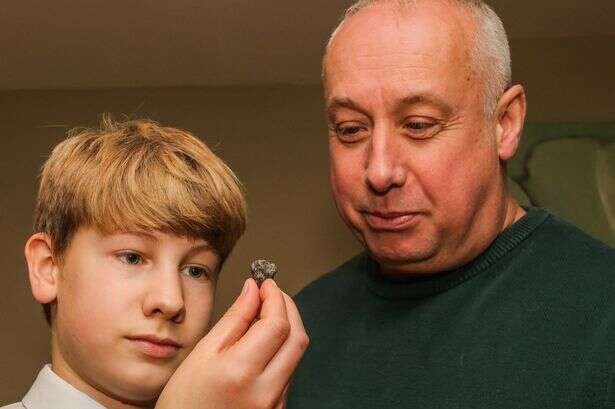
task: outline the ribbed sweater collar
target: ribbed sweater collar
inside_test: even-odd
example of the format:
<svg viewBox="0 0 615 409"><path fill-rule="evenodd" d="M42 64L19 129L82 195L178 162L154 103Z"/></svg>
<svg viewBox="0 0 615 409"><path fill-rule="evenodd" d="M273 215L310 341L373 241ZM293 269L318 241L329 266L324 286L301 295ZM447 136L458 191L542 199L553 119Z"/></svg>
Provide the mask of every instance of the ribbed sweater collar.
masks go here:
<svg viewBox="0 0 615 409"><path fill-rule="evenodd" d="M421 298L446 291L470 279L487 270L508 254L526 238L549 217L549 212L539 208L529 208L523 217L502 232L484 252L468 264L451 271L420 278L413 278L405 280L390 279L380 273L379 265L370 257L366 257L366 284L369 290L376 295L386 299L395 300Z"/></svg>

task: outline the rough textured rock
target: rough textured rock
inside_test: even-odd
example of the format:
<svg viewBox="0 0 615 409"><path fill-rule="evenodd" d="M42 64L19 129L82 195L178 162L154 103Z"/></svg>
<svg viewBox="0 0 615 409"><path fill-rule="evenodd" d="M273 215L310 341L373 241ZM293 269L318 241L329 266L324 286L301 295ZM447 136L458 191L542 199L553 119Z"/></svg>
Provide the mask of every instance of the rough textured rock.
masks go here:
<svg viewBox="0 0 615 409"><path fill-rule="evenodd" d="M272 262L263 259L259 259L252 262L251 267L251 274L254 279L259 286L267 279L269 278L273 279L277 272L277 266Z"/></svg>

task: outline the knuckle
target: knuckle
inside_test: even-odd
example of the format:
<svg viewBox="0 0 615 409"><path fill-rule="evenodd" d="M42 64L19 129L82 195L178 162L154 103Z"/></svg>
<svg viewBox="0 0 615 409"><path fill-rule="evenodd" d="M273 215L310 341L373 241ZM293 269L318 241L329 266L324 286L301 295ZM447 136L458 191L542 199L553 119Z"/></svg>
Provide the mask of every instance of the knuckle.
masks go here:
<svg viewBox="0 0 615 409"><path fill-rule="evenodd" d="M245 366L237 365L232 368L226 382L227 390L238 392L245 389L252 381L254 376L252 372L248 370Z"/></svg>
<svg viewBox="0 0 615 409"><path fill-rule="evenodd" d="M308 347L310 342L309 336L304 332L301 332L303 333L297 335L297 337L296 342L298 347L301 351L305 351Z"/></svg>
<svg viewBox="0 0 615 409"><path fill-rule="evenodd" d="M245 311L240 308L236 307L232 307L232 308L228 310L221 320L232 322L237 322L242 325L249 325L252 321L250 317L246 313Z"/></svg>
<svg viewBox="0 0 615 409"><path fill-rule="evenodd" d="M281 340L285 340L289 336L290 332L290 323L286 320L278 318L279 319L269 319L267 323L268 329L274 337Z"/></svg>

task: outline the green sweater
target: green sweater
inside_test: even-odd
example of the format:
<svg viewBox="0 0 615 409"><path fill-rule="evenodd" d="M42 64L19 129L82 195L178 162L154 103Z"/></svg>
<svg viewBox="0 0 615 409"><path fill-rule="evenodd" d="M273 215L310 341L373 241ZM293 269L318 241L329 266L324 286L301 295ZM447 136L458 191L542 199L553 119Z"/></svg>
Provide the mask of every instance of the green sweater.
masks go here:
<svg viewBox="0 0 615 409"><path fill-rule="evenodd" d="M467 265L457 270L418 280L390 281L379 274L377 264L364 253L307 286L295 297L312 343L294 377L287 409L356 408L468 408L559 408L615 408L615 250L591 238L576 228L540 209L530 208L527 215L502 233L482 255Z"/></svg>

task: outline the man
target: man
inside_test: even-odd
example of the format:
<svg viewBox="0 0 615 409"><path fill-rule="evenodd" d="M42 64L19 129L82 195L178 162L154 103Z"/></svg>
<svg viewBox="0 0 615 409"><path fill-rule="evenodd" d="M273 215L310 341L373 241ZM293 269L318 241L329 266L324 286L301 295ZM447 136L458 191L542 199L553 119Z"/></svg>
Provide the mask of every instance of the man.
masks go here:
<svg viewBox="0 0 615 409"><path fill-rule="evenodd" d="M520 208L506 188L506 162L514 156L521 135L526 111L524 88L511 84L510 54L504 29L498 16L480 0L364 0L351 7L329 42L322 67L329 132L332 188L339 214L367 251L309 285L295 297L312 343L296 373L288 403L288 408L572 408L615 407L615 266L615 251L543 210Z"/></svg>

